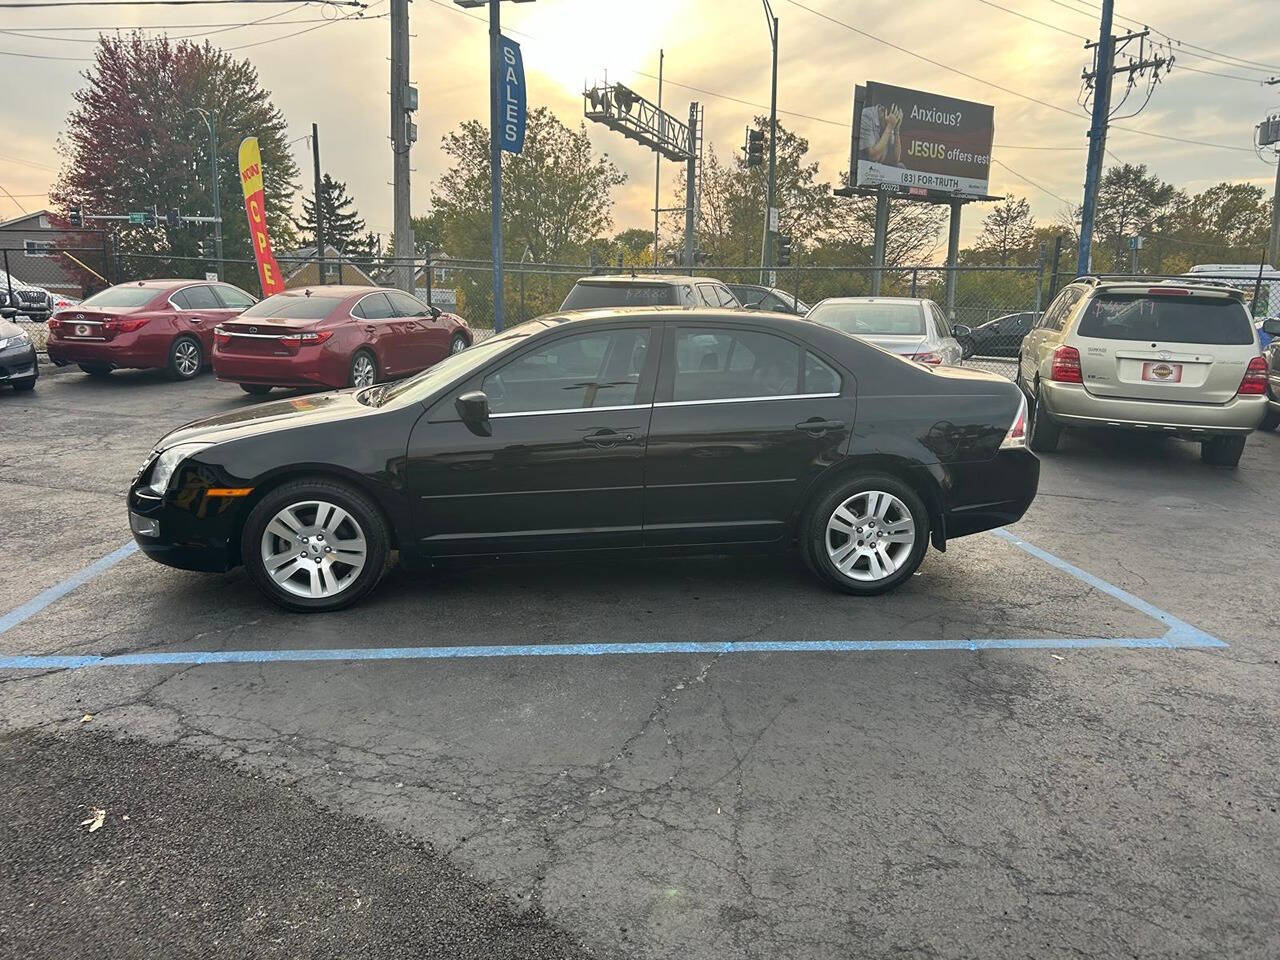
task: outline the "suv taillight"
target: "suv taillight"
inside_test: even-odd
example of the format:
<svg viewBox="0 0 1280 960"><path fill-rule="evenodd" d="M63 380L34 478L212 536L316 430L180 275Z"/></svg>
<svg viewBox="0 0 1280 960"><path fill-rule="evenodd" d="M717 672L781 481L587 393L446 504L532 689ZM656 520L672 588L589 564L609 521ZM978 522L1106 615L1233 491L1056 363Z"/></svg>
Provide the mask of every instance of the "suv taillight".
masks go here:
<svg viewBox="0 0 1280 960"><path fill-rule="evenodd" d="M1020 397L1020 405L1015 420L1000 445L1000 449L1012 449L1025 448L1027 444L1027 432L1028 407L1025 396Z"/></svg>
<svg viewBox="0 0 1280 960"><path fill-rule="evenodd" d="M1251 359L1237 391L1237 395L1262 395L1266 393L1267 379L1267 362L1264 357L1258 356Z"/></svg>
<svg viewBox="0 0 1280 960"><path fill-rule="evenodd" d="M1083 383L1080 356L1079 352L1075 347L1064 345L1056 349L1052 357L1050 380L1055 382L1074 383Z"/></svg>

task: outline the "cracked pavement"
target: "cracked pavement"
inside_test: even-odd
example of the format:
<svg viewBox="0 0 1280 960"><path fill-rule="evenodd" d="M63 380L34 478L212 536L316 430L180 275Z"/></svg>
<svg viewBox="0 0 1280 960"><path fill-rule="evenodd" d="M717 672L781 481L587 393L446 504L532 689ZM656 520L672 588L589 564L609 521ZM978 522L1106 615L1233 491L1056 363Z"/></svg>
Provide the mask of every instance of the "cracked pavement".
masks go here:
<svg viewBox="0 0 1280 960"><path fill-rule="evenodd" d="M104 733L208 769L209 802L217 804L226 776L250 773L268 787L424 842L519 915L532 912L600 956L639 957L1274 957L1280 940L1280 744L1276 733L1280 672L1274 599L1280 436L1255 434L1236 473L1202 466L1191 446L1159 438L1069 435L1060 453L1043 458L1041 496L1014 533L1230 643L1230 648L787 653L133 667L0 674L0 733L54 738L56 756ZM420 575L395 570L365 604L324 618L291 616L265 604L242 574L188 575L133 556L0 637L0 654L664 640L1159 636L1164 626L990 535L928 554L920 574L893 596L859 600L825 592L793 562L761 558L501 566ZM0 520L10 561L0 579L0 615L127 541L123 488L154 440L180 422L255 402L209 377L173 385L150 373L118 373L104 382L66 373L42 379L34 396L0 395ZM389 921L378 937L408 936ZM49 943L47 956L66 955L67 943ZM16 848L0 834L0 862Z"/></svg>

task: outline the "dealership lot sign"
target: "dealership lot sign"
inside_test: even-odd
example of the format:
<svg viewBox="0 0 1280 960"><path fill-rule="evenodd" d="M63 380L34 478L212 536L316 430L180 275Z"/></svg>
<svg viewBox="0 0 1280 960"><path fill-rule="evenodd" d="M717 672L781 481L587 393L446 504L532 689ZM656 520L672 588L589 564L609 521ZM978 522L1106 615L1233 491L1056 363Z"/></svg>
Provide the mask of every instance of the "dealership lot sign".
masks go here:
<svg viewBox="0 0 1280 960"><path fill-rule="evenodd" d="M994 133L994 111L992 106L870 81L855 93L855 113L856 185L865 186L896 185L906 192L938 191L955 195L982 197L988 193L990 157Z"/></svg>

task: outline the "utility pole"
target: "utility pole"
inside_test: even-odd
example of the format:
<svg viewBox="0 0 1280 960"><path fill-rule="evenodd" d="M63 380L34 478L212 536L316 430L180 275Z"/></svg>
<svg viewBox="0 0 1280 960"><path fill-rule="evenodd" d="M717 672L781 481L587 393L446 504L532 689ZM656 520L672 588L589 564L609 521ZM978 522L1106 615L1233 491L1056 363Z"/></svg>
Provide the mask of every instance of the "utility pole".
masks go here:
<svg viewBox="0 0 1280 960"><path fill-rule="evenodd" d="M773 277L766 278L766 271L771 271L773 264L773 234L778 228L776 208L776 145L777 123L777 73L779 21L772 11L769 0L762 0L769 29L772 51L769 154L766 206L762 250L760 283L770 283Z"/></svg>
<svg viewBox="0 0 1280 960"><path fill-rule="evenodd" d="M213 208L214 224L213 222L216 265L215 269L219 280L223 280L223 251L217 157L216 122L216 112L211 110L207 111L202 108L196 108L205 121L209 136L209 154L211 185L211 196Z"/></svg>
<svg viewBox="0 0 1280 960"><path fill-rule="evenodd" d="M653 265L656 272L659 262L659 218L660 196L660 170L661 152L655 152L655 191L654 214ZM659 134L660 140L665 134L664 125L664 116L662 112L662 103L664 50L660 49L659 54L659 66L657 99Z"/></svg>
<svg viewBox="0 0 1280 960"><path fill-rule="evenodd" d="M1127 73L1131 84L1137 75L1152 69L1152 84L1158 82L1160 68L1172 68L1172 57L1145 57L1145 43L1150 31L1145 30L1118 38L1112 35L1114 7L1114 0L1102 0L1099 40L1095 43L1087 43L1085 48L1095 50L1094 70L1083 71L1082 78L1093 85L1093 103L1077 266L1077 276L1091 271L1091 246L1098 195L1105 156L1107 132L1111 115L1112 81L1115 73ZM1119 67L1115 65L1115 55L1136 40L1140 44L1138 57Z"/></svg>
<svg viewBox="0 0 1280 960"><path fill-rule="evenodd" d="M410 147L417 138L417 131L409 116L417 107L417 90L409 86L409 35L408 0L391 0L391 84L390 89L391 111L391 135L393 150L393 242L396 258L395 287L412 294L415 246L410 218Z"/></svg>
<svg viewBox="0 0 1280 960"><path fill-rule="evenodd" d="M697 161L698 153L697 146L699 134L698 127L699 104L695 101L690 104L688 129L690 146L686 168L686 195L684 251L684 265L691 276L693 272L694 262L695 229L694 228L697 191Z"/></svg>
<svg viewBox="0 0 1280 960"><path fill-rule="evenodd" d="M318 283L322 285L326 283L326 269L325 254L326 240L324 230L322 200L322 178L320 162L320 154L318 138L318 124L312 123L312 143L314 186L314 201L315 237L317 249L318 271Z"/></svg>
<svg viewBox="0 0 1280 960"><path fill-rule="evenodd" d="M1272 114L1258 126L1258 146L1271 146L1276 149L1277 166L1272 206L1272 223L1267 258L1268 265L1276 268L1280 263L1280 147L1276 146L1280 139L1280 115ZM1268 86L1280 85L1280 77L1274 77L1262 82Z"/></svg>

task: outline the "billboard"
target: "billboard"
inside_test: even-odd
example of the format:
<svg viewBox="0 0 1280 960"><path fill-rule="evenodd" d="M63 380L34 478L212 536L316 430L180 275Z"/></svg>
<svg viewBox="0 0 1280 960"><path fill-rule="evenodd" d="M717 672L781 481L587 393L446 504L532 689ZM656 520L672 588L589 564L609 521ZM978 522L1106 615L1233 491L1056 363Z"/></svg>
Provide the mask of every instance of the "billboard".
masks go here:
<svg viewBox="0 0 1280 960"><path fill-rule="evenodd" d="M920 194L931 191L964 196L986 196L988 191L990 156L994 133L994 110L992 106L871 81L855 91L853 143L856 186L896 185L904 193Z"/></svg>

